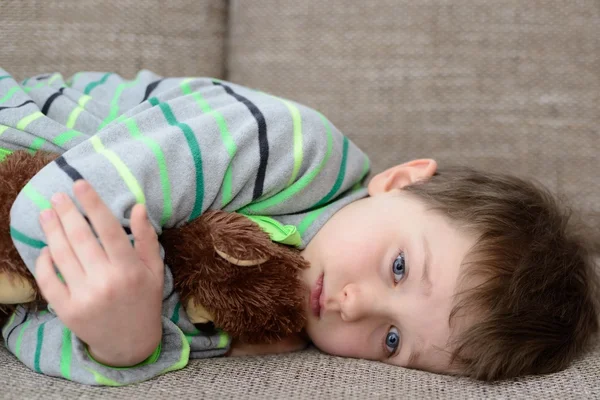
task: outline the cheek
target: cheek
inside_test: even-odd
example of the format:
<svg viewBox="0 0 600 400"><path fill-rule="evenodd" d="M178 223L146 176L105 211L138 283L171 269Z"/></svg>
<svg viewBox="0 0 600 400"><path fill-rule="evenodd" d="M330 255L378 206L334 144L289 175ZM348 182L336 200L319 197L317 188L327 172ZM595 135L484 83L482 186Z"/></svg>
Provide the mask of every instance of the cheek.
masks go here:
<svg viewBox="0 0 600 400"><path fill-rule="evenodd" d="M322 351L329 354L344 357L362 358L367 359L372 358L372 349L367 348L367 336L364 330L359 327L351 327L346 324L343 325L341 324L328 324L327 326L307 327L307 332L311 340L316 347Z"/></svg>

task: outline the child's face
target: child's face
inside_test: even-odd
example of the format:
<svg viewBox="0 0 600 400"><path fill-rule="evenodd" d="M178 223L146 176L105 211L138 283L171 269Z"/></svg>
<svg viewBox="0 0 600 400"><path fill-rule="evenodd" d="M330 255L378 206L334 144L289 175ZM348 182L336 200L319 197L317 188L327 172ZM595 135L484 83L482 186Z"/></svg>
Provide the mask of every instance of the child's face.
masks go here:
<svg viewBox="0 0 600 400"><path fill-rule="evenodd" d="M452 227L443 217L425 209L422 203L395 188L380 189L369 186L371 196L348 205L334 215L317 234L302 253L312 266L304 272L303 279L311 293L306 304L308 316L306 331L315 345L325 352L340 356L379 360L390 364L439 372L448 372L448 353L438 351L434 347L448 349L447 342L450 336L449 318L461 262L476 240ZM322 277L322 291L320 297L318 287ZM428 280L423 278L426 263Z"/></svg>

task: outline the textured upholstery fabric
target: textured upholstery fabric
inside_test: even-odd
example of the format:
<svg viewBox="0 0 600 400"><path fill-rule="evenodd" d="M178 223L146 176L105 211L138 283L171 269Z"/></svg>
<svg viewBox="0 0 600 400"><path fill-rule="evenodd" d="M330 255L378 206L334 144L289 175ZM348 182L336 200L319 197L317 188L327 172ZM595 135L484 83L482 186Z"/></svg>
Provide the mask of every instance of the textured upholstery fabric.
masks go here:
<svg viewBox="0 0 600 400"><path fill-rule="evenodd" d="M323 112L373 158L375 172L400 162L419 157L434 157L440 164L459 163L536 177L553 190L566 196L594 216L595 225L600 226L600 189L597 161L600 150L600 8L597 1L499 0L384 0L349 2L344 0L316 1L275 0L253 1L233 0L231 4L228 78L312 105Z"/></svg>
<svg viewBox="0 0 600 400"><path fill-rule="evenodd" d="M65 78L78 71L88 70L116 72L131 79L138 70L145 68L162 75L181 76L207 76L222 77L224 61L224 41L226 32L227 2L223 0L126 0L112 1L76 0L1 0L0 5L0 30L2 43L0 49L0 65L19 79L36 74L51 72L61 72Z"/></svg>
<svg viewBox="0 0 600 400"><path fill-rule="evenodd" d="M600 189L596 164L600 148L600 9L596 0L372 0L363 2L338 0L230 0L228 10L225 1L159 0L0 1L0 65L19 76L59 70L66 77L78 70L113 70L130 77L141 67L167 75L213 75L255 87L317 107L372 156L374 172L414 157L435 157L441 165L458 162L538 178L553 190L574 200L593 224L600 227ZM327 356L313 349L289 355L232 359L195 360L185 369L141 384L123 388L92 388L31 373L0 345L0 399L293 398L400 398L451 399L512 398L569 399L600 398L600 344L590 352L561 373L492 384L399 368L371 362Z"/></svg>

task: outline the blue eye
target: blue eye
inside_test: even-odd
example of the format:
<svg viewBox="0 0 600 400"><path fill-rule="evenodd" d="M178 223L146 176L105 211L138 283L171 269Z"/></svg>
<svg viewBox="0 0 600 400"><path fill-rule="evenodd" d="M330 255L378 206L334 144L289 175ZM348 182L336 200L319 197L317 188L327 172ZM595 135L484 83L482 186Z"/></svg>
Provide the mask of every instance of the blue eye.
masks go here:
<svg viewBox="0 0 600 400"><path fill-rule="evenodd" d="M391 354L395 353L398 348L400 341L400 336L398 331L396 327L391 327L389 331L386 336L385 343L386 350Z"/></svg>
<svg viewBox="0 0 600 400"><path fill-rule="evenodd" d="M394 275L394 279L395 283L397 283L404 277L405 273L405 259L404 252L401 252L398 256L394 261L392 267L392 271Z"/></svg>

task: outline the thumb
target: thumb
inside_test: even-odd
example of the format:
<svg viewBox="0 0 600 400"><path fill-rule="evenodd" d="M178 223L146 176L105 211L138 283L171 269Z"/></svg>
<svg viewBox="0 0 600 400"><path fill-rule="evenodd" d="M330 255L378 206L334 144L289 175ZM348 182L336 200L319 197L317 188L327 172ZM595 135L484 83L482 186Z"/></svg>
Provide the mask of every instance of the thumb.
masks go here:
<svg viewBox="0 0 600 400"><path fill-rule="evenodd" d="M164 263L160 255L160 245L158 241L158 237L154 228L147 217L146 207L142 204L138 204L133 207L131 218L131 228L134 238L134 245L136 253L140 260L152 271L159 274L163 274Z"/></svg>

